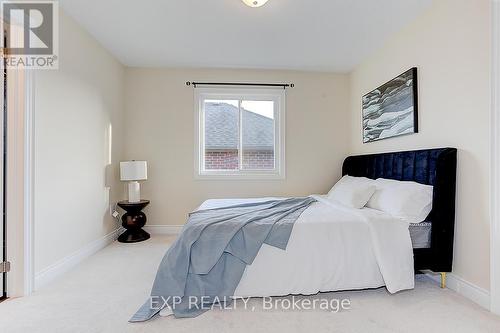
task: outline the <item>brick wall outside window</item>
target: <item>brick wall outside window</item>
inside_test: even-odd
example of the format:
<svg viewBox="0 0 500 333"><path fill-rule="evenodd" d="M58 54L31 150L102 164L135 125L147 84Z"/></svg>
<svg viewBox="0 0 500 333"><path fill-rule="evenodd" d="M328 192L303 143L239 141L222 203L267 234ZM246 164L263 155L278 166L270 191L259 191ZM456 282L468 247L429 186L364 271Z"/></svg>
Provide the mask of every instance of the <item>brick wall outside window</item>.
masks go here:
<svg viewBox="0 0 500 333"><path fill-rule="evenodd" d="M239 161L237 149L230 151L205 151L205 170L237 170ZM243 168L248 170L249 169L255 170L274 169L274 151L261 150L263 151L244 151L243 160Z"/></svg>
<svg viewBox="0 0 500 333"><path fill-rule="evenodd" d="M238 158L238 153L237 149L232 151L205 151L205 170L237 170L239 161Z"/></svg>
<svg viewBox="0 0 500 333"><path fill-rule="evenodd" d="M264 170L262 169L268 170L274 168L274 151L244 151L243 158L243 169L260 170Z"/></svg>

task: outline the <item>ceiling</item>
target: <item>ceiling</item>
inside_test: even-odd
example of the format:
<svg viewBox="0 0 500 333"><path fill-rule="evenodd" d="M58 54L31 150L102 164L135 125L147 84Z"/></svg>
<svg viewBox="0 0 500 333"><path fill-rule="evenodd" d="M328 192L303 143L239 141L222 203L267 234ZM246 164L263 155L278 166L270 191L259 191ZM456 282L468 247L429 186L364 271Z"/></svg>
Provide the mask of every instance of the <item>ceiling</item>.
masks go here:
<svg viewBox="0 0 500 333"><path fill-rule="evenodd" d="M59 0L65 11L77 21L125 65L147 67L192 67L285 69L348 72L379 47L386 39L420 14L429 6L433 0L271 0L261 8L249 8L239 0Z"/></svg>

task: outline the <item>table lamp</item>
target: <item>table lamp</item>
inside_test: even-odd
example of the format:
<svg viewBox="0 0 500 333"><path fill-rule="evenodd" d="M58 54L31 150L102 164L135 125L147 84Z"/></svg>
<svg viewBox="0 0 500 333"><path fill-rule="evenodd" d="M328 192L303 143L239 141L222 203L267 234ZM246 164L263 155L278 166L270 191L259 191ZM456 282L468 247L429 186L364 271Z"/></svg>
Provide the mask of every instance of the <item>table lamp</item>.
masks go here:
<svg viewBox="0 0 500 333"><path fill-rule="evenodd" d="M128 181L128 201L132 203L140 202L140 185L139 181L143 180L147 180L147 161L125 161L120 163L120 175L121 181Z"/></svg>

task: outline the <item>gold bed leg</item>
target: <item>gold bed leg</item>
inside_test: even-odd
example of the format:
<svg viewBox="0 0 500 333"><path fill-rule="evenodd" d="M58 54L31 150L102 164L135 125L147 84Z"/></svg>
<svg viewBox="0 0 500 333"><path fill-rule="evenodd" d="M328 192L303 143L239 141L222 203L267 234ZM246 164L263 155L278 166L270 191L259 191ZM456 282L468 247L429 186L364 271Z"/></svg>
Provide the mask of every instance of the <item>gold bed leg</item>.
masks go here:
<svg viewBox="0 0 500 333"><path fill-rule="evenodd" d="M444 272L442 272L440 273L441 277L441 285L440 285L442 289L446 288L446 273Z"/></svg>

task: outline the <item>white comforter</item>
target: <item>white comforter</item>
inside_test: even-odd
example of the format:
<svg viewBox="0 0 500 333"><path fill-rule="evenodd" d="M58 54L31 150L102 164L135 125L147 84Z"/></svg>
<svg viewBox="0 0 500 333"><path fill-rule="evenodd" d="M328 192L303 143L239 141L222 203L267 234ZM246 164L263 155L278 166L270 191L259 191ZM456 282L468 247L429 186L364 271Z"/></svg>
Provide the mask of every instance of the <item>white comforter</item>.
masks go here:
<svg viewBox="0 0 500 333"><path fill-rule="evenodd" d="M385 286L389 292L393 293L414 287L413 252L408 228L408 224L385 213L369 208L353 209L331 203L322 196L312 196L319 201L308 207L295 223L286 251L264 244L253 263L247 267L234 295L241 297L254 297L277 296L292 294L315 294L319 292L373 288ZM272 198L261 198L257 199L217 199L205 201L199 209L222 207L238 203L268 200Z"/></svg>

